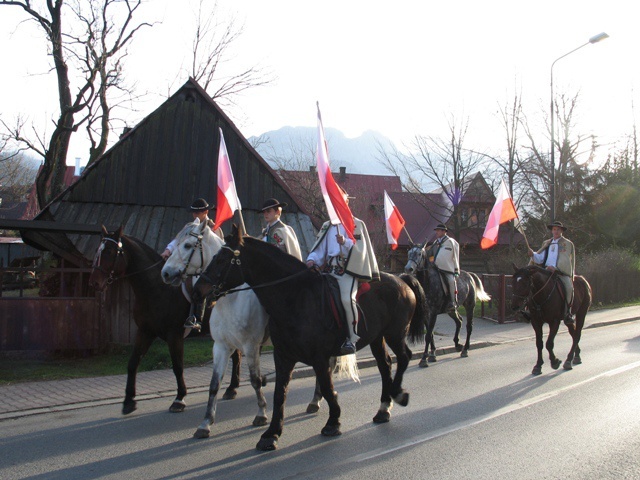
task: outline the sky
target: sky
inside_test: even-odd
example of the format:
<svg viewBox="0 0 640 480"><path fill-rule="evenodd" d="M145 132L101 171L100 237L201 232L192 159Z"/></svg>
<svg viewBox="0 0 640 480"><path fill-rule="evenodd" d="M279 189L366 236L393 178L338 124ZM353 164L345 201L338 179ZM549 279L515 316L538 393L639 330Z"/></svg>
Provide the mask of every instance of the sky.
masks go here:
<svg viewBox="0 0 640 480"><path fill-rule="evenodd" d="M517 94L521 94L524 111L531 123L542 126L550 105L550 73L552 61L586 43L589 38L604 31L611 37L597 44L589 44L558 61L553 69L555 94L581 95L575 129L584 135L597 134L601 145L611 145L633 130L633 104L638 102L640 37L636 34L640 3L631 1L539 0L535 2L486 0L410 1L385 2L352 0L312 2L291 0L217 0L222 19L234 16L245 28L224 71L231 74L258 63L278 78L272 85L254 89L236 99L236 106L227 112L246 137L289 126L316 126L316 100L320 104L325 128L337 128L351 138L371 129L388 137L400 147L408 145L416 135L446 138L451 120L468 124L465 147L493 154L504 154L505 137L498 112ZM149 114L187 80L191 34L195 7L187 0L147 0L143 18L160 22L138 35L127 61L126 76L147 94L125 118L130 127ZM46 48L43 38L32 25L18 23L27 17L19 8L0 6L0 66L0 118L10 124L19 113L50 132L57 101L54 76L46 74ZM80 139L73 142L69 158L86 157L86 145Z"/></svg>

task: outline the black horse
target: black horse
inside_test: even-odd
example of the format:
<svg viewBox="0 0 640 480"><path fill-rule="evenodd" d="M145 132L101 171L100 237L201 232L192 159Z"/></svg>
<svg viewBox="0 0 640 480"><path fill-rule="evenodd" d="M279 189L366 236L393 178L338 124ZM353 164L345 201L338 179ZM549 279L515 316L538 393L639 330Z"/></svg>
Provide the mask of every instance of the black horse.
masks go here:
<svg viewBox="0 0 640 480"><path fill-rule="evenodd" d="M251 237L242 237L236 226L226 239L227 243L213 259L194 287L192 298L195 303L212 294L215 298L245 282L252 287L270 316L269 325L274 351L276 374L273 414L270 426L256 446L260 450L274 450L282 433L284 420L284 408L288 387L295 364L301 362L313 367L323 395L329 406L329 418L321 433L326 436L340 435L340 410L331 377L330 356L338 356L345 332L335 326L334 317L323 296L326 275L321 274L274 246ZM381 407L373 420L377 423L388 421L392 399L404 407L408 404L409 394L402 389L402 379L411 357L411 352L406 344L406 337L410 323L422 323L424 294L418 282L411 276L396 277L382 272L380 281L370 283L370 290L360 296L359 302L363 315L359 322L357 348L361 349L369 343L382 378ZM397 366L395 377L391 375L392 363L385 344L396 354Z"/></svg>
<svg viewBox="0 0 640 480"><path fill-rule="evenodd" d="M190 305L179 288L167 285L161 279L161 271L163 264L161 256L148 246L136 238L123 235L123 226L114 232L109 233L103 225L103 236L95 257L89 282L97 291L101 291L115 281L126 279L130 284L135 295L134 318L137 328L134 347L128 363L125 396L121 413L128 414L136 410L136 376L139 363L157 336L168 343L174 373L177 381L177 395L170 408L171 412L183 412L186 405L184 398L187 392L183 376L184 329L183 324L190 312ZM240 355L237 351L232 355L233 363L232 378L224 398L235 398L239 380Z"/></svg>
<svg viewBox="0 0 640 480"><path fill-rule="evenodd" d="M428 367L428 362L436 362L436 349L433 334L438 314L447 313L455 321L456 327L454 338L455 347L462 357L467 357L470 346L470 340L473 327L473 320L476 300L489 301L490 297L484 290L481 280L477 275L471 272L461 271L456 283L458 290L457 298L459 304L465 307L467 320L466 327L467 334L464 346L459 344L459 334L462 324L462 320L456 309L452 312L446 312L448 297L444 289L438 269L432 262L426 261L426 255L424 245L413 245L408 252L408 262L405 267L405 272L416 275L426 294L428 313L426 324L425 349L419 364L423 368ZM413 342L422 340L422 327L410 330L410 337Z"/></svg>
<svg viewBox="0 0 640 480"><path fill-rule="evenodd" d="M559 368L561 361L554 354L554 339L565 316L566 297L562 283L556 274L536 265L531 265L519 269L514 265L515 272L512 278L512 294L511 305L513 310L519 310L527 306L532 326L536 334L537 360L532 371L532 375L540 375L543 362L542 356L543 344L543 323L550 325L546 345L551 365L554 370ZM575 323L568 326L569 332L572 338L572 346L563 367L566 370L571 370L573 365L582 364L579 343L586 316L592 301L592 291L590 285L584 277L576 275L573 280L574 292L574 298L572 306L572 312L575 316Z"/></svg>

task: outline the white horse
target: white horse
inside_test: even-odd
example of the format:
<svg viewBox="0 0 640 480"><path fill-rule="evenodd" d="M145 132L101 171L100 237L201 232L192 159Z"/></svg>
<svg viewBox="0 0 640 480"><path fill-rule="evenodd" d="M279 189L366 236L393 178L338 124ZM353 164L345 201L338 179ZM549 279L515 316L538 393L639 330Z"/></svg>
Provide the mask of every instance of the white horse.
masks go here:
<svg viewBox="0 0 640 480"><path fill-rule="evenodd" d="M262 426L267 424L266 408L267 404L262 390L263 380L260 370L260 348L268 339L268 315L252 290L245 290L220 298L211 312L210 321L210 334L214 341L213 350L213 370L205 418L193 435L197 438L207 438L210 434L210 426L214 423L217 403L217 395L231 355L236 349L241 351L247 359L251 383L256 393L258 404L258 413L253 421L253 426ZM177 285L186 281L190 277L194 280L203 271L224 243L218 236L214 234L206 223L201 223L197 219L185 227L178 235L175 248L162 270L162 277L165 283Z"/></svg>

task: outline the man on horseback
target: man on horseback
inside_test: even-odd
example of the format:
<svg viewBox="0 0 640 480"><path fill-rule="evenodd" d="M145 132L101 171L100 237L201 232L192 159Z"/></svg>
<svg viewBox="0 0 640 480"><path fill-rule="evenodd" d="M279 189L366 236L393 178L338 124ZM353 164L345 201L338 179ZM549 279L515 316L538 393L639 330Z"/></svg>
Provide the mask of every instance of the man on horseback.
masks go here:
<svg viewBox="0 0 640 480"><path fill-rule="evenodd" d="M447 235L448 228L443 224L438 224L434 230L436 233L436 239L427 251L426 254L430 262L434 263L445 280L448 287L449 298L449 302L446 308L448 313L452 313L456 311L458 306L457 297L457 289L456 280L460 273L459 260L459 245L457 241Z"/></svg>
<svg viewBox="0 0 640 480"><path fill-rule="evenodd" d="M214 234L215 234L224 240L224 236L220 228L215 228L215 223L207 216L211 207L204 198L197 198L192 204L189 209L192 212L193 220L198 219L202 225L202 223L206 222ZM165 261L170 257L177 245L177 235L166 247L161 256ZM194 315L189 315L184 325L185 328L192 328L199 330L201 327Z"/></svg>
<svg viewBox="0 0 640 480"><path fill-rule="evenodd" d="M264 202L262 209L260 210L263 214L266 225L261 234L263 241L274 245L293 256L302 261L302 256L298 240L295 232L292 227L285 224L280 219L282 213L282 209L287 206L287 203L280 202L274 198L270 198Z"/></svg>
<svg viewBox="0 0 640 480"><path fill-rule="evenodd" d="M575 266L575 248L573 243L562 235L567 228L559 221L555 221L546 227L552 232L552 238L546 240L542 245L540 249L535 253L530 247L527 254L532 258L534 263L542 266L553 273L557 274L564 287L566 306L565 325L576 324L571 309L574 294L573 281Z"/></svg>
<svg viewBox="0 0 640 480"><path fill-rule="evenodd" d="M376 259L366 226L362 220L354 217L355 228L354 232L355 242L348 237L342 224L332 225L330 221L325 222L318 233L315 243L311 249L306 261L308 268L319 267L324 272L330 273L338 282L349 331L349 335L341 347L341 355L355 354L356 350L355 345L359 338L356 332L357 313L356 298L359 282L366 282L381 279ZM347 203L350 198L343 188L342 192Z"/></svg>

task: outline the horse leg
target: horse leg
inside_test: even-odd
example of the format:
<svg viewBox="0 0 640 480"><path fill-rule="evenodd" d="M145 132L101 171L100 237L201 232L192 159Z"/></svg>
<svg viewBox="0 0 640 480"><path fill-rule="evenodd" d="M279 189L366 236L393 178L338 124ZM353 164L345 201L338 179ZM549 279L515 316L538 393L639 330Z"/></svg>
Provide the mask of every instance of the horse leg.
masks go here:
<svg viewBox="0 0 640 480"><path fill-rule="evenodd" d="M210 427L215 421L215 416L217 404L217 395L226 370L227 368L231 353L231 348L220 341L215 341L213 348L213 366L212 377L210 383L208 401L204 419L194 434L194 438L208 438L210 435Z"/></svg>
<svg viewBox="0 0 640 480"><path fill-rule="evenodd" d="M467 321L466 324L466 331L467 335L466 337L466 341L460 355L462 357L468 357L468 351L470 347L470 340L473 329L474 306L469 307L465 304Z"/></svg>
<svg viewBox="0 0 640 480"><path fill-rule="evenodd" d="M409 401L409 393L402 388L403 377L406 370L407 370L410 358L410 351L407 353L405 338L400 339L392 338L387 338L387 343L396 356L396 372L391 387L391 396L395 402L404 407L408 405Z"/></svg>
<svg viewBox="0 0 640 480"><path fill-rule="evenodd" d="M536 319L532 319L531 323L535 333L536 338L537 358L537 362L534 366L532 373L534 375L539 375L542 373L541 369L544 362L543 361L542 352L543 348L542 323Z"/></svg>
<svg viewBox="0 0 640 480"><path fill-rule="evenodd" d="M554 340L559 328L560 320L551 325L550 326L549 333L546 344L546 348L548 352L551 366L555 370L557 370L561 364L561 359L557 358L554 352Z"/></svg>
<svg viewBox="0 0 640 480"><path fill-rule="evenodd" d="M370 343L370 348L375 359L381 377L382 389L379 409L373 419L373 423L385 423L390 421L390 411L393 405L391 394L392 390L392 362L382 338L378 338Z"/></svg>
<svg viewBox="0 0 640 480"><path fill-rule="evenodd" d="M247 356L247 360L249 368L250 382L255 391L258 404L258 413L252 422L253 426L262 426L266 425L268 420L266 413L267 403L262 390L263 382L260 369L260 346L256 345L253 351L250 351L249 348L245 348L245 352L249 352Z"/></svg>
<svg viewBox="0 0 640 480"><path fill-rule="evenodd" d="M572 337L572 346L568 356L563 365L564 370L571 370L573 365L577 365L581 364L579 342L581 338L581 331L584 324L584 317L580 317L579 315L576 315L576 321L575 325L569 325L569 331Z"/></svg>
<svg viewBox="0 0 640 480"><path fill-rule="evenodd" d="M155 337L145 334L139 328L137 331L133 350L129 359L127 369L127 378L125 392L125 398L123 402L122 414L126 415L135 411L137 407L135 399L136 393L136 377L139 364L142 358L147 352Z"/></svg>
<svg viewBox="0 0 640 480"><path fill-rule="evenodd" d="M447 314L454 320L456 327L455 326L454 342L455 348L457 352L461 352L463 349L462 345L460 345L459 340L459 335L462 325L462 321L456 309L455 311Z"/></svg>
<svg viewBox="0 0 640 480"><path fill-rule="evenodd" d="M318 379L316 377L316 381L313 398L312 399L307 406L306 413L312 414L318 412L320 407L320 403L323 397ZM329 359L331 372L335 370L336 363L337 361L337 357L332 357ZM337 395L337 392L334 393Z"/></svg>
<svg viewBox="0 0 640 480"><path fill-rule="evenodd" d="M240 371L242 356L241 352L237 349L231 354L232 366L230 383L222 397L224 401L225 400L232 400L236 398L237 394L237 388L239 387Z"/></svg>
<svg viewBox="0 0 640 480"><path fill-rule="evenodd" d="M433 334L437 317L436 313L430 312L429 315L426 326L425 343L425 349L421 359L419 363L419 367L424 368L429 367L428 362L436 362L435 345L433 337ZM432 350L429 353L429 348Z"/></svg>
<svg viewBox="0 0 640 480"><path fill-rule="evenodd" d="M178 335L170 334L168 338L168 343L172 364L172 368L177 384L177 395L169 409L173 413L178 413L183 412L186 406L184 398L187 394L187 390L184 378L184 339L181 331Z"/></svg>
<svg viewBox="0 0 640 480"><path fill-rule="evenodd" d="M337 401L337 397L332 380L332 371L329 360L322 359L315 361L313 366L323 397L327 402L329 406L329 417L326 424L321 431L321 435L331 437L341 435L340 426L340 420L341 410Z"/></svg>
<svg viewBox="0 0 640 480"><path fill-rule="evenodd" d="M295 362L290 359L283 358L283 355L278 353L278 349L274 349L274 358L276 370L276 379L274 391L274 400L272 420L268 429L262 435L256 446L257 449L263 451L271 451L277 449L277 442L283 431L284 415L284 410L289 382L290 382Z"/></svg>

